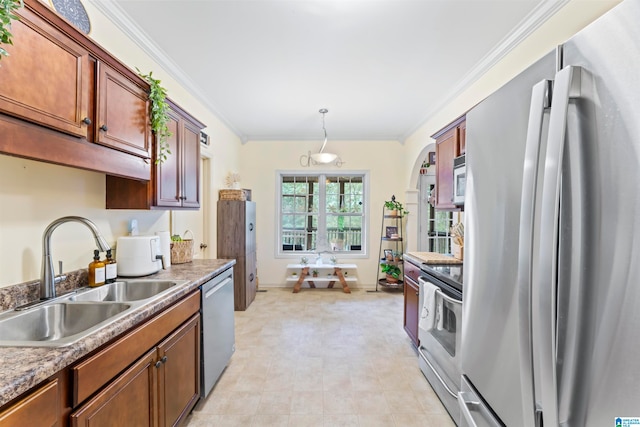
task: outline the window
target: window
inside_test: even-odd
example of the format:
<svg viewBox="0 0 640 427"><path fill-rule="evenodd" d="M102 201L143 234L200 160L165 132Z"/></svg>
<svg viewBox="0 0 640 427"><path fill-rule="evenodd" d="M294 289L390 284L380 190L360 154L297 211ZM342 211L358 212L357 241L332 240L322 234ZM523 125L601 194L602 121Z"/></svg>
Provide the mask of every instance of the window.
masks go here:
<svg viewBox="0 0 640 427"><path fill-rule="evenodd" d="M279 255L287 254L324 251L358 253L364 254L364 243L366 239L365 212L367 211L365 200L367 175L362 173L346 174L309 174L279 173L279 214L278 231L279 235L278 250Z"/></svg>
<svg viewBox="0 0 640 427"><path fill-rule="evenodd" d="M450 230L453 223L453 212L436 210L433 206L429 205L428 226L428 251L446 254L451 254L451 241ZM430 193L435 191L435 186L432 185L429 187Z"/></svg>

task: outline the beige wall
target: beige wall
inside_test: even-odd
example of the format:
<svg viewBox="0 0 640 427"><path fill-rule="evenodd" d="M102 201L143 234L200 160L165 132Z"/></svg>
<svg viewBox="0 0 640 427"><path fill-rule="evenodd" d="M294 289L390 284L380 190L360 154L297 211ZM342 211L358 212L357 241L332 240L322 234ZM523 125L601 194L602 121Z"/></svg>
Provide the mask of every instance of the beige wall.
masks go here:
<svg viewBox="0 0 640 427"><path fill-rule="evenodd" d="M141 235L170 228L170 215L168 211L105 210L105 178L104 174L42 163L0 155L0 287L37 279L40 277L42 234L47 225L56 218L67 215L85 216L95 222L110 244L114 244L118 236L127 234L128 221L134 218L138 220ZM144 72L153 71L154 77L161 79L172 99L208 126L206 130L211 139L211 147L203 152L211 168L207 184L214 196L223 185L224 177L228 170L237 168L240 140L210 111L172 79L139 48L130 41L88 2L83 2L92 20L91 37L131 68L137 67ZM52 252L57 273L57 260L63 260L65 271L85 268L91 260L95 244L87 228L79 224L64 224L53 233ZM175 234L188 229L202 229L204 210L196 212L173 212L172 219ZM213 250L209 250L208 256L215 257L215 196L211 220L214 225L206 236L196 236L196 242L206 241Z"/></svg>
<svg viewBox="0 0 640 427"><path fill-rule="evenodd" d="M258 274L260 286L283 286L285 277L286 264L298 262L300 257L275 258L277 221L276 212L276 171L296 171L301 170L316 173L320 171L338 172L343 171L353 171L368 172L370 186L368 195L369 205L366 221L369 227L368 258L352 258L338 255L339 262L353 262L358 264L359 286L374 284L378 267L377 257L379 249L383 203L394 194L402 202L404 188L401 181L403 157L403 147L398 141L332 141L328 143L326 151L337 153L345 163L339 168L335 166L322 166L300 167L300 156L319 148L318 141L250 141L241 147L241 159L239 171L241 175L243 187L252 189L252 199L256 202L257 212L257 242Z"/></svg>

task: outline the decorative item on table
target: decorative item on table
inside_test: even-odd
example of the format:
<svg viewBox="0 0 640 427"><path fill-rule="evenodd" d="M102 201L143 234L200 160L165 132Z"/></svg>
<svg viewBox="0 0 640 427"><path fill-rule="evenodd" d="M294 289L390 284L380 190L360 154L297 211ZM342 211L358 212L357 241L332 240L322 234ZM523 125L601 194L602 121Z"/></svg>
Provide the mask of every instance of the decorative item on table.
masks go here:
<svg viewBox="0 0 640 427"><path fill-rule="evenodd" d="M318 277L318 270L313 270L312 272L312 276L314 277Z"/></svg>
<svg viewBox="0 0 640 427"><path fill-rule="evenodd" d="M336 265L337 264L337 260L336 256L331 256L329 260L332 265Z"/></svg>
<svg viewBox="0 0 640 427"><path fill-rule="evenodd" d="M240 180L241 178L239 173L235 172L228 172L225 179L225 184L227 188L232 189L240 189Z"/></svg>
<svg viewBox="0 0 640 427"><path fill-rule="evenodd" d="M393 238L391 239L397 238L399 237L398 232L398 227L394 226L387 226L386 229L386 233L385 233L387 238Z"/></svg>
<svg viewBox="0 0 640 427"><path fill-rule="evenodd" d="M451 236L454 244L453 249L453 255L456 259L463 260L464 254L464 227L463 223L457 223L451 227Z"/></svg>
<svg viewBox="0 0 640 427"><path fill-rule="evenodd" d="M301 258L301 264L303 265L307 265L309 260L308 261L308 257L304 256L302 257Z"/></svg>
<svg viewBox="0 0 640 427"><path fill-rule="evenodd" d="M186 237L184 238L179 235L172 235L170 247L171 247L171 264L178 264L192 262L193 258L194 250L194 234L189 230L187 230L182 234ZM186 239L187 233L191 234L191 239Z"/></svg>

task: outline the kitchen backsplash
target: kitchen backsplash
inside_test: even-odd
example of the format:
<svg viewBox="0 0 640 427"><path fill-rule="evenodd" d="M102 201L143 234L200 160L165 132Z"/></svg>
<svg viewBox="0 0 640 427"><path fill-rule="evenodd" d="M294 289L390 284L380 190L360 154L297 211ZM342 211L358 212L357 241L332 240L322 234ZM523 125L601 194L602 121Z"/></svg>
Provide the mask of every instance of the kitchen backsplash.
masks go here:
<svg viewBox="0 0 640 427"><path fill-rule="evenodd" d="M8 286L0 288L0 312L12 309L16 307L40 299L40 281L31 281ZM56 285L56 293L59 295L87 285L88 279L87 268L65 273L68 278Z"/></svg>

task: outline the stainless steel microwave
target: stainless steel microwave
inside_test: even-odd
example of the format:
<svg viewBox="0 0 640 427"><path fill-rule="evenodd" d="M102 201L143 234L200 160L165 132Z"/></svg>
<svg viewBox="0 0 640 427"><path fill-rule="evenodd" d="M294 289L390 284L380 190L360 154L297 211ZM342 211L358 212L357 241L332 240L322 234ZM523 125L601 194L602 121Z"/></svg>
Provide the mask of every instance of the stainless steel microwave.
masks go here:
<svg viewBox="0 0 640 427"><path fill-rule="evenodd" d="M464 205L465 192L466 184L466 169L465 156L464 154L454 159L453 174L453 190L454 194L453 201L454 205L459 206Z"/></svg>

